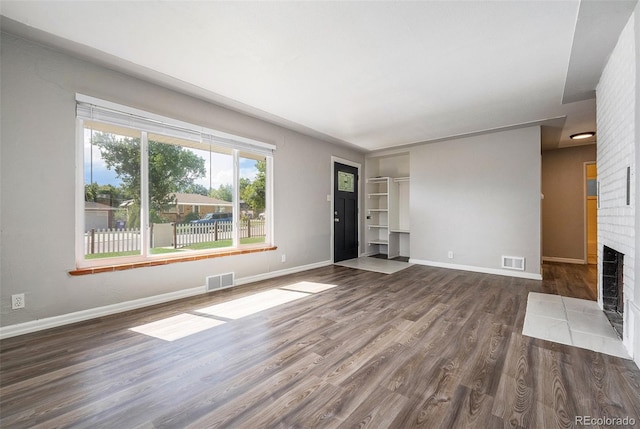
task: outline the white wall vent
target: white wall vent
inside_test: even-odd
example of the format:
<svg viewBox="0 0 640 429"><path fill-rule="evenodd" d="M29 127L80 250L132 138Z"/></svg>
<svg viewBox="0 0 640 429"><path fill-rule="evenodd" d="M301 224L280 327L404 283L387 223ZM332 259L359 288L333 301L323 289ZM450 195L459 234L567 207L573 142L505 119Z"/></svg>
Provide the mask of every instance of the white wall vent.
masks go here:
<svg viewBox="0 0 640 429"><path fill-rule="evenodd" d="M507 256L502 255L502 268L517 270L524 271L525 269L525 257Z"/></svg>
<svg viewBox="0 0 640 429"><path fill-rule="evenodd" d="M224 288L229 287L234 285L234 272L211 276L206 277L206 291L211 291Z"/></svg>

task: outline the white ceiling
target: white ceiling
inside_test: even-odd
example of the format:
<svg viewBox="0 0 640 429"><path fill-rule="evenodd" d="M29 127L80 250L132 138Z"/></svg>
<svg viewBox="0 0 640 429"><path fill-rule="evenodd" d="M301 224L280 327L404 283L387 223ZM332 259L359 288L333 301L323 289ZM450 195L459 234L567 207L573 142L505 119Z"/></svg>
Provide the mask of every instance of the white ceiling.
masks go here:
<svg viewBox="0 0 640 429"><path fill-rule="evenodd" d="M73 1L2 1L3 29L32 34L36 30L48 35L40 38L130 72L270 121L370 151L530 124L542 124L547 147L570 146L569 133L595 129L595 101L592 94L604 63L636 1L506 1L345 2ZM594 45L602 46L593 61Z"/></svg>

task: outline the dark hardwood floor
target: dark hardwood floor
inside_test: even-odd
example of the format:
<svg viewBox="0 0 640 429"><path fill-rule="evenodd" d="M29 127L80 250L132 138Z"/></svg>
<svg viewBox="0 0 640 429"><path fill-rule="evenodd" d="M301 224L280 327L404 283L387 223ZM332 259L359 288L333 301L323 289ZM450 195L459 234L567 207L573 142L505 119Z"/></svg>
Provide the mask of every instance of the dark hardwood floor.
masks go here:
<svg viewBox="0 0 640 429"><path fill-rule="evenodd" d="M529 291L570 294L579 297L591 296L577 285L590 275L580 274L577 267L545 264L545 282L419 266L414 266L392 275L331 266L144 309L0 341L0 427L5 428L43 428L66 427L89 428L419 428L575 428L575 416L634 418L640 425L640 371L631 361L520 335ZM180 314L196 314L197 309L300 281L326 283L338 286L171 342L133 332L128 328Z"/></svg>
<svg viewBox="0 0 640 429"><path fill-rule="evenodd" d="M597 265L585 265L547 262L543 264L543 289L544 293L556 294L568 297L597 301Z"/></svg>

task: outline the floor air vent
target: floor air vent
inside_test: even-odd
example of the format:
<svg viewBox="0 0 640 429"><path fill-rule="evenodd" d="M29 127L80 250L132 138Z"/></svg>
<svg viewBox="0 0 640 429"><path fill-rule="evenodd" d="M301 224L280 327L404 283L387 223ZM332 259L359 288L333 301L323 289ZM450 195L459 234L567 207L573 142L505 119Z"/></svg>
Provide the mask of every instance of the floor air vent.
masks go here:
<svg viewBox="0 0 640 429"><path fill-rule="evenodd" d="M502 268L524 271L525 267L525 257L506 256L502 256Z"/></svg>
<svg viewBox="0 0 640 429"><path fill-rule="evenodd" d="M228 273L212 276L206 277L206 290L211 291L228 287L234 285L234 273Z"/></svg>

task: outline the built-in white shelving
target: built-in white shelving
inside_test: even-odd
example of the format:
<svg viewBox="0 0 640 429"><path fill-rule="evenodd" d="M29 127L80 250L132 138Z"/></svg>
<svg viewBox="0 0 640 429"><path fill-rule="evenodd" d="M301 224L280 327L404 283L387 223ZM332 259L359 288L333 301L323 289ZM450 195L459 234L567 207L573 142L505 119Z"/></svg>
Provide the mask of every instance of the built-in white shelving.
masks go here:
<svg viewBox="0 0 640 429"><path fill-rule="evenodd" d="M365 213L366 221L365 242L367 246L366 253L370 255L379 254L385 255L390 259L400 256L406 258L410 257L411 242L410 237L410 225L409 194L411 166L410 159L410 151L393 150L367 155L365 166L366 184Z"/></svg>
<svg viewBox="0 0 640 429"><path fill-rule="evenodd" d="M367 179L367 209L368 245L373 245L380 246L382 253L387 253L386 249L389 242L389 192L390 178L386 177L376 177Z"/></svg>
<svg viewBox="0 0 640 429"><path fill-rule="evenodd" d="M409 187L410 181L409 177L399 177L391 179L389 193L389 231L388 258L394 258L400 256L401 240L408 238L410 232L409 215Z"/></svg>
<svg viewBox="0 0 640 429"><path fill-rule="evenodd" d="M369 244L386 245L390 244L388 240L372 240L368 242L370 243Z"/></svg>
<svg viewBox="0 0 640 429"><path fill-rule="evenodd" d="M402 234L409 234L409 177L400 177L396 178L386 177L372 177L367 180L367 208L368 246L378 245L377 253L386 254L388 258L400 257L400 242Z"/></svg>

